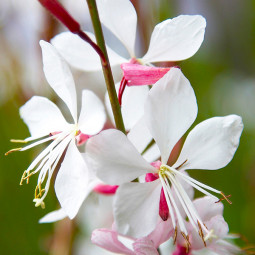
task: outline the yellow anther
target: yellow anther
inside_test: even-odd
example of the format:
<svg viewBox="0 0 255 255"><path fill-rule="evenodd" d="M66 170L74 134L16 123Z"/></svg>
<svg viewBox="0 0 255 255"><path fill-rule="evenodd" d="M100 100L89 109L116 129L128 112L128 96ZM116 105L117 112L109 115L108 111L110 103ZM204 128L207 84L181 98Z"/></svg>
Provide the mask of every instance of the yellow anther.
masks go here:
<svg viewBox="0 0 255 255"><path fill-rule="evenodd" d="M206 244L206 240L205 240L203 231L201 225L199 221L197 221L197 222L199 229L199 233L198 231L200 238L201 236L201 238L203 242L205 247L208 246Z"/></svg>
<svg viewBox="0 0 255 255"><path fill-rule="evenodd" d="M20 148L16 148L12 149L5 153L5 157L6 156L13 152L19 151L23 148L22 147Z"/></svg>
<svg viewBox="0 0 255 255"><path fill-rule="evenodd" d="M175 228L174 237L173 242L174 240L174 244L176 244L176 241L178 232L177 225Z"/></svg>
<svg viewBox="0 0 255 255"><path fill-rule="evenodd" d="M27 141L25 140L13 139L9 140L14 143L27 143Z"/></svg>
<svg viewBox="0 0 255 255"><path fill-rule="evenodd" d="M45 204L42 200L37 198L38 199L34 199L33 202L35 202L35 207L37 207L41 206L42 209L45 209Z"/></svg>

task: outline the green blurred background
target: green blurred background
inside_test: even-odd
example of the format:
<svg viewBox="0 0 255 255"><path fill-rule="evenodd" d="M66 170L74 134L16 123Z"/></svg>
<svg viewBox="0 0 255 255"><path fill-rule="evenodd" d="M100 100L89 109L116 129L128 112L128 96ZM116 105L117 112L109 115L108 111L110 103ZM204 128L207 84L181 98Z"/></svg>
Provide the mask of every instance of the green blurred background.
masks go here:
<svg viewBox="0 0 255 255"><path fill-rule="evenodd" d="M255 209L255 77L255 1L223 0L132 0L138 12L138 24L140 36L137 43L140 52L144 53L148 46L151 32L157 23L180 14L200 14L207 18L207 25L204 43L196 55L190 59L179 64L195 90L199 108L198 117L195 124L201 121L214 116L219 116L236 113L242 116L244 121L244 131L242 135L240 145L231 163L223 169L218 171L190 171L191 175L217 189L222 190L227 194L232 194L232 205L225 204L224 216L229 225L231 232L241 234L251 243L255 243L254 231L255 227L254 213ZM35 0L24 0L22 5L14 1L1 1L0 6L0 110L1 117L0 122L1 145L0 150L0 207L0 244L1 254L76 254L71 246L74 236L80 236L87 231L82 230L66 219L63 223L38 225L38 220L48 212L56 209L58 205L52 185L50 194L46 198L46 209L35 208L32 201L34 189L37 177L32 177L29 185L18 186L23 172L39 150L32 150L20 153L14 153L5 158L4 153L14 146L9 142L11 138L24 138L29 136L28 130L19 116L19 107L25 103L32 95L36 94L50 97L54 101L58 100L48 87L43 76L40 51L38 44L39 39L47 40L64 29L43 10ZM84 29L92 29L86 9L86 1L66 1L64 3L83 25ZM74 70L76 76L81 84L86 83L90 86L96 86L95 81L90 85L89 80L94 79ZM65 246L63 239L68 243L65 253L55 246ZM98 91L102 97L104 91L100 84Z"/></svg>

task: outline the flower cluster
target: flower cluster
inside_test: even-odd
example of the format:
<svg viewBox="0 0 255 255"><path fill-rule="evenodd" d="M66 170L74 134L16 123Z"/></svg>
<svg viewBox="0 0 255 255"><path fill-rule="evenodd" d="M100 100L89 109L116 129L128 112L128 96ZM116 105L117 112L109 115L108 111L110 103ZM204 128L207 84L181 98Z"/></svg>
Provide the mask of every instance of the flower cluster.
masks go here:
<svg viewBox="0 0 255 255"><path fill-rule="evenodd" d="M72 32L64 32L54 37L51 42L39 41L42 51L44 72L47 82L68 108L71 121L67 121L55 104L44 97L34 96L20 109L20 114L32 135L24 140L13 140L13 142L31 143L29 145L9 151L24 151L43 143L49 143L39 154L25 171L20 181L28 183L32 175L39 174L34 198L35 206L45 207L45 198L49 190L52 177L56 173L55 190L61 208L46 215L40 222L50 222L62 219L67 216L72 219L76 216L83 202L91 191L114 195L113 210L114 221L111 229L97 229L93 231L91 240L95 244L113 253L128 254L158 254L164 242L171 242L171 254L177 255L186 254L239 254L243 251L232 243L233 236L229 234L228 226L223 217L223 200L232 203L222 191L201 182L191 177L187 170L196 169L215 170L225 167L232 159L238 147L243 125L241 117L236 115L210 118L193 127L186 137L181 150L178 151L179 142L196 119L198 110L194 89L179 67L173 65L167 68L153 66L155 62L174 62L188 59L197 52L203 42L206 24L205 19L199 15L183 15L163 21L154 28L147 53L141 59L135 55L135 42L137 19L135 10L130 0L98 0L97 4L100 20L123 44L129 54L128 58L121 56L106 45L111 66L119 65L123 72L123 78L113 89L116 97L117 90L119 104L115 105L113 99L106 94L105 104L91 91L86 89L82 91L79 119L77 113L77 98L74 80L69 66L88 72L101 69L100 55L104 68L107 68L107 57L96 44L95 35L81 30L80 26L58 2L53 0L39 1ZM120 108L126 129L106 129L107 113L112 121L118 118L109 106ZM194 190L199 191L204 197L194 199ZM176 153L177 162L170 164L169 158Z"/></svg>

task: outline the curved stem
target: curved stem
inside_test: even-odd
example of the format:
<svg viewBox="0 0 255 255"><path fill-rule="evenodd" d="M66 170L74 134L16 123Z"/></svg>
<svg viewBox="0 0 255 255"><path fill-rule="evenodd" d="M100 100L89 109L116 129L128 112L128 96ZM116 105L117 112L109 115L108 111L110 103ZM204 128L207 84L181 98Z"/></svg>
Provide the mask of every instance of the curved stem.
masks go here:
<svg viewBox="0 0 255 255"><path fill-rule="evenodd" d="M89 9L96 38L97 42L97 44L100 48L104 55L106 61L101 60L102 66L103 71L107 88L111 105L115 121L116 127L118 129L124 133L126 133L119 103L112 74L112 73L106 48L103 34L101 24L98 13L96 2L95 0L87 0L87 2Z"/></svg>

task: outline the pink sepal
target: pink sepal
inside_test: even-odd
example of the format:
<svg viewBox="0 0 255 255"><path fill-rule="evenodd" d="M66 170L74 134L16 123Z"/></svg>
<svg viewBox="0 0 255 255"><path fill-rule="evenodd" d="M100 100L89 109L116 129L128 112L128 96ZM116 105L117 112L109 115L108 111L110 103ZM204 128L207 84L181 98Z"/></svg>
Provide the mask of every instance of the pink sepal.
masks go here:
<svg viewBox="0 0 255 255"><path fill-rule="evenodd" d="M123 71L125 80L127 81L127 86L149 85L156 83L162 77L171 69L169 68L150 67L146 66L137 64L126 63L121 64L121 68Z"/></svg>
<svg viewBox="0 0 255 255"><path fill-rule="evenodd" d="M159 210L159 214L162 220L165 221L168 219L169 215L169 210L165 196L163 189L162 187L160 198Z"/></svg>
<svg viewBox="0 0 255 255"><path fill-rule="evenodd" d="M111 185L100 184L96 185L93 189L93 191L98 193L101 194L107 195L111 195L115 194L119 186L117 185Z"/></svg>
<svg viewBox="0 0 255 255"><path fill-rule="evenodd" d="M85 143L91 136L92 135L87 135L80 132L78 136L76 136L77 144L79 146Z"/></svg>

